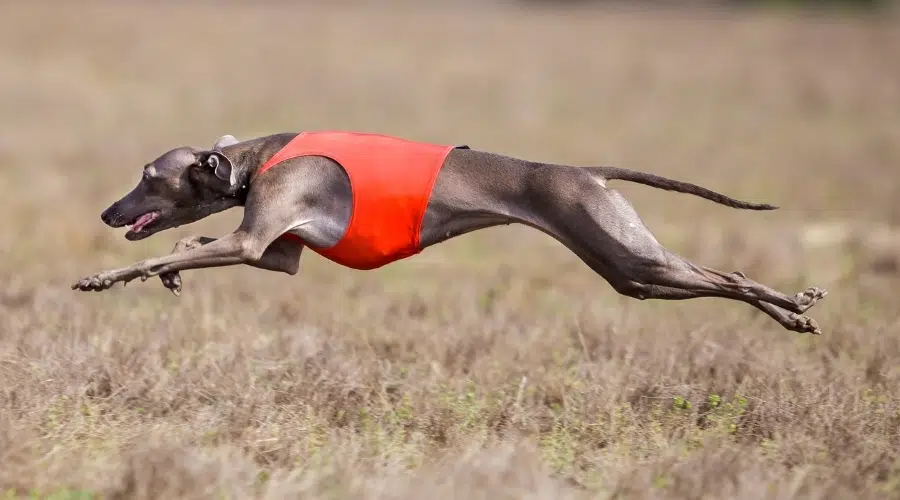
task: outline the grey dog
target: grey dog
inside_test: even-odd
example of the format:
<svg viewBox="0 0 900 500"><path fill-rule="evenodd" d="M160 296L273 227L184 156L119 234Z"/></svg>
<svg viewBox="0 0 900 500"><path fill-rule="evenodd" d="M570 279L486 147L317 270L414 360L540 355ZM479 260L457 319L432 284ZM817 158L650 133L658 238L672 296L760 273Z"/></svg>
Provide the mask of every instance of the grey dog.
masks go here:
<svg viewBox="0 0 900 500"><path fill-rule="evenodd" d="M703 297L719 297L742 301L762 311L791 332L822 334L815 320L802 315L828 292L814 286L790 296L747 278L742 272L724 272L692 263L662 246L645 226L629 202L619 192L606 186L608 180L618 179L697 196L737 209L772 210L775 206L739 201L699 186L638 171L611 167L582 167L534 162L461 146L449 151L433 184L418 236L423 249L471 231L514 222L540 230L562 243L621 294L638 299L680 300ZM133 242L170 228L188 224L233 207L244 207L243 218L237 230L221 238L195 237L180 240L170 255L148 259L124 268L106 271L77 281L71 289L101 291L116 283L159 276L165 286L178 296L183 288L179 271L243 264L270 271L296 275L303 246L325 249L336 244L348 228L353 206L352 189L342 165L325 156L309 155L293 158L256 179L258 168L298 135L286 132L239 142L231 135L222 136L211 149L182 147L170 150L144 167L141 180L131 192L102 212L102 221L112 227L132 226L125 237ZM302 244L281 237L287 232L299 237Z"/></svg>

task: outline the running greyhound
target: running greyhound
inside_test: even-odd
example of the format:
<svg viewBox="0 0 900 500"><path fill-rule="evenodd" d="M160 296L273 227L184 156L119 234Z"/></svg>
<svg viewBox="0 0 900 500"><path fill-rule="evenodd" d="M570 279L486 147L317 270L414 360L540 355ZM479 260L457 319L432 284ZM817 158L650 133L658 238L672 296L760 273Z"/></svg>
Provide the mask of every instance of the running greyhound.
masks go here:
<svg viewBox="0 0 900 500"><path fill-rule="evenodd" d="M170 255L145 260L124 268L106 271L77 281L71 289L102 291L116 283L159 276L164 285L178 296L183 288L179 271L241 264L292 275L298 272L300 255L305 246L340 265L360 270L375 269L462 234L502 224L520 223L541 231L561 242L619 293L637 299L680 300L703 297L718 297L743 301L766 313L789 331L822 334L815 320L802 315L828 293L814 286L791 297L752 280L740 272L724 272L692 263L662 246L649 231L631 205L619 192L606 186L609 180L631 181L661 189L694 195L737 209L772 210L778 207L736 200L700 186L634 170L611 167L582 167L534 162L460 146L423 143L384 135L337 131L275 134L241 142L229 134L218 139L211 150L183 146L169 151L145 166L138 186L102 213L102 221L112 227L131 226L125 237L132 242L240 205L244 207L243 219L235 231L221 238L193 237L179 241Z"/></svg>

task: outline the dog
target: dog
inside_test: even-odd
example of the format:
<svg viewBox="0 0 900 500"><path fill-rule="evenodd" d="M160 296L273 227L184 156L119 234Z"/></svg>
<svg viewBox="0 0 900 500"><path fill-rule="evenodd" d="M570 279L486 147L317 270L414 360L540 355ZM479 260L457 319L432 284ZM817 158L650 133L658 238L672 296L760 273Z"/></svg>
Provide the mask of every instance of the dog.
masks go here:
<svg viewBox="0 0 900 500"><path fill-rule="evenodd" d="M739 271L724 272L695 264L663 247L653 236L627 199L606 184L612 180L630 181L660 189L695 195L735 209L773 210L778 207L736 200L700 186L630 169L603 166L585 167L535 162L458 145L429 144L385 135L340 131L280 133L240 142L231 134L219 138L210 150L186 146L172 149L145 166L136 187L101 213L102 222L113 228L130 226L125 239L136 241L235 207L244 207L243 219L235 231L218 239L199 236L179 240L171 254L83 278L72 285L72 290L103 291L117 283L159 276L164 286L179 296L182 291L181 270L241 265L292 275L297 274L302 250L308 248L339 264L359 270L374 269L414 255L431 246L479 229L516 223L532 227L558 240L621 294L636 299L683 300L708 296L742 301L765 313L789 331L821 335L818 323L803 314L828 294L816 286L790 296L752 280Z"/></svg>

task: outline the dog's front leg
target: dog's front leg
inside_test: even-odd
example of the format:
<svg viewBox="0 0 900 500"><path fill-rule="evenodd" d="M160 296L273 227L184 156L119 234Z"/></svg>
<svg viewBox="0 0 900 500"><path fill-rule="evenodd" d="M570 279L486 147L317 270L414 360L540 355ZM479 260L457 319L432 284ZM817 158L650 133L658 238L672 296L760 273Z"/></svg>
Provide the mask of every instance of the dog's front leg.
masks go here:
<svg viewBox="0 0 900 500"><path fill-rule="evenodd" d="M299 262L304 246L293 241L279 238L270 244L257 262L248 262L247 264L259 269L284 273L295 276L299 269ZM172 253L181 253L215 242L216 238L200 236L184 238L175 245ZM178 297L181 293L182 287L181 273L177 272L160 273L159 277L163 285Z"/></svg>
<svg viewBox="0 0 900 500"><path fill-rule="evenodd" d="M260 241L244 232L238 231L196 248L184 252L171 254L167 256L144 260L126 268L106 271L82 279L71 286L73 290L78 289L84 291L100 291L108 289L118 282L126 283L138 278L144 279L161 274L176 272L183 270L257 263L268 245L267 241Z"/></svg>

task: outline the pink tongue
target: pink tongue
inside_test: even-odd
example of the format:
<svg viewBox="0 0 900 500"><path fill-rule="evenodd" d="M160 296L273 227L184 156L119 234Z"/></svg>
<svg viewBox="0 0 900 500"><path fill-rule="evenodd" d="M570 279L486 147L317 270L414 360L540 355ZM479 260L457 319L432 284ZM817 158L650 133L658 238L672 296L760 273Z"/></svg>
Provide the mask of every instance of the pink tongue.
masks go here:
<svg viewBox="0 0 900 500"><path fill-rule="evenodd" d="M136 221L132 227L132 232L139 232L143 226L150 222L155 218L155 214L151 212L143 215Z"/></svg>

